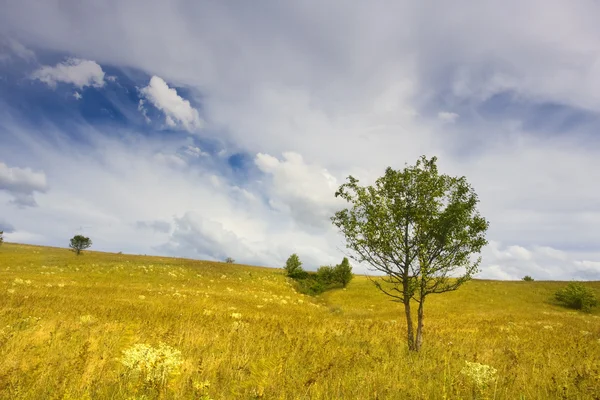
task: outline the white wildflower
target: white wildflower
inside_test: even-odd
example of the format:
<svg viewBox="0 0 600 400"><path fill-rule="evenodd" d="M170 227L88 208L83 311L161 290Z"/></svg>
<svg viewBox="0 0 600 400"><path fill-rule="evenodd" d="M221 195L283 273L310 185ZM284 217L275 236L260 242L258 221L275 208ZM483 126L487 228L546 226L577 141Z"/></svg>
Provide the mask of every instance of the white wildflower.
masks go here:
<svg viewBox="0 0 600 400"><path fill-rule="evenodd" d="M491 366L474 362L465 361L466 365L461 371L462 374L470 378L477 388L483 389L496 379L497 370Z"/></svg>
<svg viewBox="0 0 600 400"><path fill-rule="evenodd" d="M80 316L80 323L84 324L85 325L90 325L95 322L95 318L91 315L82 315L84 316Z"/></svg>
<svg viewBox="0 0 600 400"><path fill-rule="evenodd" d="M165 384L171 374L175 374L183 362L181 356L181 352L161 342L157 348L144 344L137 344L128 349L123 352L123 356L120 360L123 365L127 367L132 374L139 376L147 382L153 384Z"/></svg>

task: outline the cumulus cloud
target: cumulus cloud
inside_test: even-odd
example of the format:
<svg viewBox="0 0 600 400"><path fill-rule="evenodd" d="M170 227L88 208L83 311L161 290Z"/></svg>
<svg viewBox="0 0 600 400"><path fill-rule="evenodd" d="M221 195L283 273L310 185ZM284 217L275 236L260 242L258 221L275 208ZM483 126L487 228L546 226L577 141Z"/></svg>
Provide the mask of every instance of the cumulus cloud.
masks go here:
<svg viewBox="0 0 600 400"><path fill-rule="evenodd" d="M339 185L337 180L328 170L317 165L308 165L300 154L293 152L284 152L282 161L267 154L258 153L255 159L255 164L272 179L265 188L270 198L272 207L280 211L289 212L299 226L323 229L332 226L329 217L344 204L333 196Z"/></svg>
<svg viewBox="0 0 600 400"><path fill-rule="evenodd" d="M13 197L13 203L21 207L34 207L37 205L34 197L34 192L46 192L48 188L46 180L46 174L42 171L34 171L29 168L10 167L4 163L0 161L0 190L7 192Z"/></svg>
<svg viewBox="0 0 600 400"><path fill-rule="evenodd" d="M180 127L190 132L194 132L200 128L202 124L198 111L192 107L189 101L179 96L174 88L170 88L164 80L157 76L153 76L148 85L140 90L148 101L165 114L165 122L170 127ZM140 103L141 111L146 117L146 114L143 109L143 103Z"/></svg>
<svg viewBox="0 0 600 400"><path fill-rule="evenodd" d="M81 89L87 86L99 88L105 84L104 78L105 74L99 64L93 61L76 58L70 58L65 61L54 66L43 66L32 73L31 77L45 83L51 87L55 87L59 82L71 84Z"/></svg>

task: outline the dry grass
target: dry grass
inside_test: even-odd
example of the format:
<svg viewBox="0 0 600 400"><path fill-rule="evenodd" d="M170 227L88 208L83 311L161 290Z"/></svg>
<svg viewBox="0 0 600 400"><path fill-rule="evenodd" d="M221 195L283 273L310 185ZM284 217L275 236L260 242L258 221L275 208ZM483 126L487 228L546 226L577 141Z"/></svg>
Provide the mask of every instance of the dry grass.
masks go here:
<svg viewBox="0 0 600 400"><path fill-rule="evenodd" d="M150 399L154 398L193 399L425 399L448 398L542 399L600 399L600 317L598 312L587 314L566 310L550 302L553 292L565 283L556 282L515 282L473 281L454 293L432 296L426 306L424 351L410 355L406 349L402 311L363 277L356 277L346 290L335 290L315 299L298 294L279 270L189 260L89 252L78 257L64 249L5 244L0 249L0 398L15 399ZM161 345L180 353L181 360L159 359L170 366L159 380L143 379L150 372L136 373L122 360L127 349L158 349ZM464 372L467 361L488 365L497 372L480 387L477 379ZM589 283L600 294L600 282ZM147 369L159 361L145 363Z"/></svg>

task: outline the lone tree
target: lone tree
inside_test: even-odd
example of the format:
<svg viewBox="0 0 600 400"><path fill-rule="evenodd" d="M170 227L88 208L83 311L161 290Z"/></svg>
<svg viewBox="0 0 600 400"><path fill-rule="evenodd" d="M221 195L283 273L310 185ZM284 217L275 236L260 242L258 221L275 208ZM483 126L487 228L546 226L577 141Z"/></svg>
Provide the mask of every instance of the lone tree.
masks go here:
<svg viewBox="0 0 600 400"><path fill-rule="evenodd" d="M0 231L0 245L2 245L4 240L3 236L4 232L2 231Z"/></svg>
<svg viewBox="0 0 600 400"><path fill-rule="evenodd" d="M349 175L348 182L340 186L335 195L351 203L351 207L337 212L331 219L333 223L345 235L347 248L351 251L351 258L359 262L366 262L375 270L385 274L381 280L372 280L377 288L397 302L403 303L406 316L408 346L411 351L420 351L423 339L424 302L429 294L453 291L469 280L477 272L481 257L474 258L487 243L485 236L489 223L477 212L478 197L464 177L454 177L439 174L435 157L428 159L424 155L413 165L397 171L389 167L373 186L360 187L357 179ZM411 298L418 303L416 337L411 307Z"/></svg>
<svg viewBox="0 0 600 400"><path fill-rule="evenodd" d="M77 254L75 255L80 255L82 250L89 248L92 244L92 242L89 238L82 235L75 235L74 237L70 239L70 242L69 247Z"/></svg>

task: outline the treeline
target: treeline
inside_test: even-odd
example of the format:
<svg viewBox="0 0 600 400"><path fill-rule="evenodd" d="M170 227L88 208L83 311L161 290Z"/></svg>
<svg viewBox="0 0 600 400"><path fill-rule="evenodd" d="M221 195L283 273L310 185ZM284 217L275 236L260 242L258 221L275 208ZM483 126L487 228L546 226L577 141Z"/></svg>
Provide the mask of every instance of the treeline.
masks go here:
<svg viewBox="0 0 600 400"><path fill-rule="evenodd" d="M333 266L322 266L315 272L305 271L302 267L302 263L297 254L292 254L288 259L284 268L287 276L295 280L296 284L296 289L301 293L312 295L317 295L331 289L346 287L353 277L352 268L347 258L345 256L340 264Z"/></svg>

